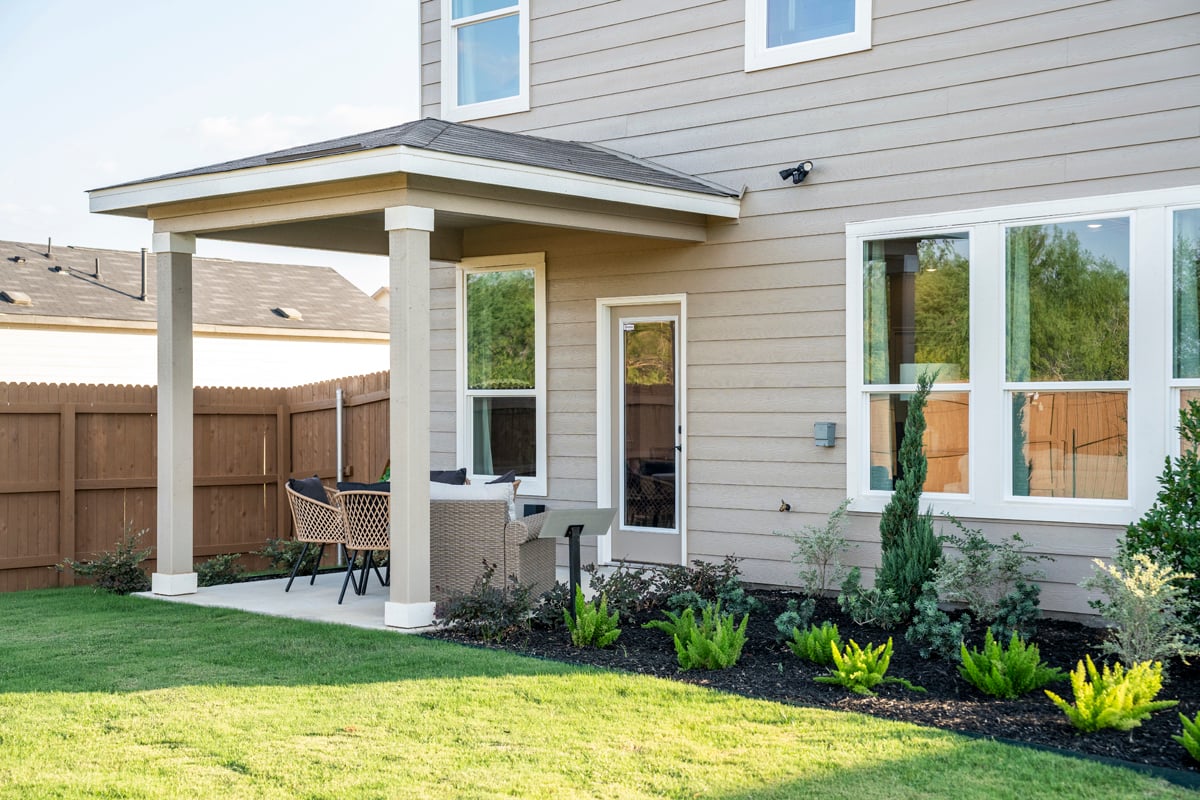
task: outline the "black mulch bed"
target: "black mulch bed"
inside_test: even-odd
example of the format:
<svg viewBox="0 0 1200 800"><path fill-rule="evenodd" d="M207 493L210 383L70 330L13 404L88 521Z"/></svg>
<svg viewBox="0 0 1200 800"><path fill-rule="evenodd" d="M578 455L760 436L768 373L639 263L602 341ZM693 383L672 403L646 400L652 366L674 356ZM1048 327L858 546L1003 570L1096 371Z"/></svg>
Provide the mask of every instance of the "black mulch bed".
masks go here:
<svg viewBox="0 0 1200 800"><path fill-rule="evenodd" d="M640 620L621 619L619 640L609 649L574 648L565 629L529 631L488 647L564 662L600 666L691 683L745 696L813 707L856 712L938 728L1010 740L1189 773L1184 782L1200 781L1200 767L1171 736L1181 733L1177 712L1193 717L1200 711L1200 659L1188 666L1176 660L1166 665L1169 677L1159 698L1180 700L1178 707L1157 712L1131 732L1109 731L1078 733L1041 690L1011 702L986 696L959 677L955 664L938 659L924 660L904 638L902 629L892 631L856 625L830 601L820 601L814 621L830 620L838 625L842 641L881 644L891 637L895 645L888 675L902 677L927 690L918 694L893 683L877 687L877 697L858 696L840 687L815 682L812 677L827 673L826 669L798 659L775 636L774 617L782 611L787 593L757 592L770 611L751 615L747 642L740 662L730 669L714 671L680 671L670 639L661 631L641 629ZM1043 660L1068 672L1088 653L1099 665L1104 630L1069 621L1042 619L1033 640L1039 646ZM430 634L434 638L474 644L450 629ZM1046 687L1071 701L1071 686L1066 682Z"/></svg>

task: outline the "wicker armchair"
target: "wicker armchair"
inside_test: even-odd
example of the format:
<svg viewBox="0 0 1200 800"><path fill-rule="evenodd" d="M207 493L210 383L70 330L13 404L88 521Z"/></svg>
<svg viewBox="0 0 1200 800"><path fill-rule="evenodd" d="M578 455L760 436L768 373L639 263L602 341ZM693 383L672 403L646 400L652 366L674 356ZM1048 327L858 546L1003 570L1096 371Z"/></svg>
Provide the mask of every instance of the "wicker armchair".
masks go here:
<svg viewBox="0 0 1200 800"><path fill-rule="evenodd" d="M319 548L310 581L310 585L314 584L325 546L333 543L341 550L346 540L345 526L340 508L335 505L323 503L301 494L285 484L285 487L295 526L296 540L305 543L293 567L285 592L289 590L311 544L316 544Z"/></svg>
<svg viewBox="0 0 1200 800"><path fill-rule="evenodd" d="M388 585L390 578L390 558L388 566L388 577L380 576L378 567L374 562L374 551L390 551L390 493L360 490L338 492L335 502L341 510L344 523L347 568L338 602L342 604L347 586L353 579L356 594L364 594L372 567L383 585ZM355 562L361 554L362 561L360 576L356 581L353 577Z"/></svg>
<svg viewBox="0 0 1200 800"><path fill-rule="evenodd" d="M473 500L431 500L430 507L431 598L435 600L446 599L450 594L470 591L482 573L484 560L497 565L497 578L505 582L514 574L522 584L532 584L538 592L548 590L555 582L555 541L550 539L537 539L545 515L537 515L507 522L507 504L502 500Z"/></svg>

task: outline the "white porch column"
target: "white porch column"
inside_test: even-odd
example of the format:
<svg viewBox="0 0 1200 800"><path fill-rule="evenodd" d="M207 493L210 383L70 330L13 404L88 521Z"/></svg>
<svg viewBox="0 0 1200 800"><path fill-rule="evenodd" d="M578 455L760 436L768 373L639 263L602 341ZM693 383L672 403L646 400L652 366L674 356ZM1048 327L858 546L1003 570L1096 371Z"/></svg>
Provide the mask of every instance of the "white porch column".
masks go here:
<svg viewBox="0 0 1200 800"><path fill-rule="evenodd" d="M196 593L197 576L193 568L193 387L192 306L192 257L195 252L195 235L155 233L153 239L157 270L157 348L158 370L157 418L157 570L152 576L152 590L155 594L178 595Z"/></svg>
<svg viewBox="0 0 1200 800"><path fill-rule="evenodd" d="M430 594L430 527L428 473L430 460L430 316L429 305L430 277L430 234L434 229L434 210L410 205L385 209L385 226L389 234L390 260L390 406L391 510L391 580L389 601L385 605L385 625L404 629L431 625L435 609Z"/></svg>

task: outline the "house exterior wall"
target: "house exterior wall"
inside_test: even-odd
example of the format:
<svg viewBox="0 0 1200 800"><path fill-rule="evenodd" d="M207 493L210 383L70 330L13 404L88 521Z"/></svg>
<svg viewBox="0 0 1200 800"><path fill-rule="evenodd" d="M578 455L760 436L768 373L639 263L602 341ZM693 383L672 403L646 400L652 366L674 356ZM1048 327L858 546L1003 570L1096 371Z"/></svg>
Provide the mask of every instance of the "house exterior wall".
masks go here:
<svg viewBox="0 0 1200 800"><path fill-rule="evenodd" d="M282 388L352 375L366 374L387 370L388 348L387 340L368 342L335 341L307 338L214 336L198 333L193 337L194 357L194 385ZM102 331L83 329L37 329L26 326L0 327L0 382L155 385L157 381L157 352L154 331Z"/></svg>
<svg viewBox="0 0 1200 800"><path fill-rule="evenodd" d="M846 494L846 224L861 221L1200 184L1200 15L1193 0L942 3L931 0L876 0L870 51L746 73L743 56L745 3L741 0L586 3L549 0L531 4L531 111L474 121L487 127L602 144L746 191L739 224L712 226L707 243L691 246L513 227L468 231L465 255L545 251L548 289L550 505L589 505L596 501L595 434L595 309L597 296L688 293L689 558L716 558L735 552L751 581L794 583L790 542L770 532L819 522ZM1075 583L1089 572L1090 558L1110 556L1121 527L1020 521L970 523L999 536L1015 531L1055 560L1045 565L1043 608L1068 612L1088 611ZM434 459L454 460L453 268L445 265L434 274ZM424 113L439 115L439 0L424 0ZM853 561L869 570L879 561L877 513L852 517ZM779 170L809 158L817 166L799 187L780 180ZM837 422L838 447L813 446L812 422ZM792 514L778 513L781 498L793 505Z"/></svg>

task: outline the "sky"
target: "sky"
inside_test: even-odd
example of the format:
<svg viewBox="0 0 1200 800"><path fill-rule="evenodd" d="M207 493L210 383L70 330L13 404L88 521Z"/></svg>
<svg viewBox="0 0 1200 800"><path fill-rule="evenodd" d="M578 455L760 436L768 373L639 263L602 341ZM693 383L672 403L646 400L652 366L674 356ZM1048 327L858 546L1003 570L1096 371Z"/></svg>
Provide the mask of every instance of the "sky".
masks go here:
<svg viewBox="0 0 1200 800"><path fill-rule="evenodd" d="M0 240L131 250L151 246L152 227L149 221L89 213L86 190L402 123L419 117L419 77L409 65L417 53L416 0L51 0L0 0L0 99L9 122L0 125ZM198 240L197 255L273 262L333 266L368 294L386 283L386 258Z"/></svg>

